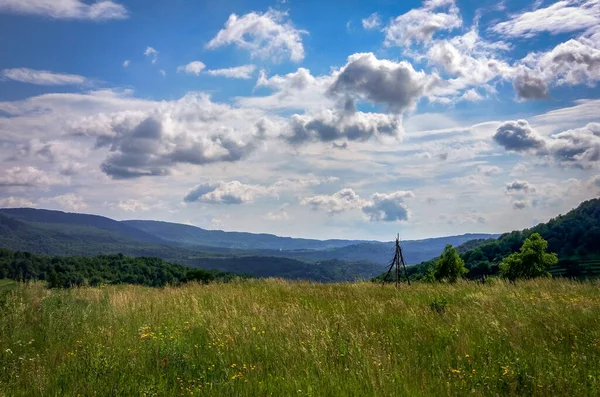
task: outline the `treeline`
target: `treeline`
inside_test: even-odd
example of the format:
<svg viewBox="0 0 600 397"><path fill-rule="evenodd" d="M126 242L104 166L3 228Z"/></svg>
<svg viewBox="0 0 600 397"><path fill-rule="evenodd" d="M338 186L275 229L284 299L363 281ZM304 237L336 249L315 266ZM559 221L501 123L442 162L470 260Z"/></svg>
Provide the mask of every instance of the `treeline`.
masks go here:
<svg viewBox="0 0 600 397"><path fill-rule="evenodd" d="M121 254L101 255L93 257L72 256L68 257L35 255L28 252L0 249L0 279L6 278L24 282L35 280L45 280L50 288L66 288L74 286L96 286L102 284L119 284L124 283L160 287L169 284L174 285L191 281L198 281L207 283L213 281L228 281L235 277L245 277L249 276L240 276L227 272L190 268L166 262L162 259L150 257L128 257Z"/></svg>
<svg viewBox="0 0 600 397"><path fill-rule="evenodd" d="M548 252L556 253L559 260L556 269L555 275L562 275L570 277L581 277L595 275L596 269L587 269L582 263L595 263L600 257L600 199L594 199L582 203L579 207L564 215L560 215L546 223L521 231L515 231L504 234L495 240L474 240L456 248L468 271L465 277L471 279L476 279L486 276L499 274L500 270L499 266L503 259L514 253L519 251L525 240L535 233L539 233L548 243ZM414 278L418 279L426 275L434 269L438 257L409 268L409 274Z"/></svg>

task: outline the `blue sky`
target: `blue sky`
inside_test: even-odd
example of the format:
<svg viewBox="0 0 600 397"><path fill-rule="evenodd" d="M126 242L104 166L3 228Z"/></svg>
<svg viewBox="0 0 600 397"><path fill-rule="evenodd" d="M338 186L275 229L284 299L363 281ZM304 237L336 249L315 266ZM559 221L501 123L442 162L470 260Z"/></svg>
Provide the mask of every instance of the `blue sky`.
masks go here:
<svg viewBox="0 0 600 397"><path fill-rule="evenodd" d="M119 219L143 218L188 223L203 227L321 238L388 239L398 231L407 239L472 232L500 232L527 227L573 208L583 200L600 195L600 96L596 85L600 79L600 6L599 0L472 2L437 0L407 2L385 1L168 1L0 0L0 206L29 206L100 214Z"/></svg>

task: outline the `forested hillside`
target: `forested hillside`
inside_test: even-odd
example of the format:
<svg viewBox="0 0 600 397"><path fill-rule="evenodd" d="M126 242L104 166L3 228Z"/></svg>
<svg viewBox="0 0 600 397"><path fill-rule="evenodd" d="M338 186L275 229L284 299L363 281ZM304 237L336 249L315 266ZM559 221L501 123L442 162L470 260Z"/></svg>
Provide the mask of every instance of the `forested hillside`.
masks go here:
<svg viewBox="0 0 600 397"><path fill-rule="evenodd" d="M548 252L555 252L559 258L558 266L550 270L552 274L576 277L594 276L600 274L600 199L594 199L582 203L580 206L564 215L559 215L546 223L542 223L532 228L503 234L497 240L468 242L463 246L456 247L469 271L466 278L476 278L486 275L493 275L498 273L498 266L502 259L514 252L519 251L525 239L534 233L539 233L548 243ZM433 267L437 257L411 268L410 273L416 276L425 274L427 270Z"/></svg>
<svg viewBox="0 0 600 397"><path fill-rule="evenodd" d="M154 286L161 286L194 280L202 281L227 280L235 276L231 273L212 270L194 269L166 262L158 258L144 257L134 258L119 254L88 257L54 257L35 255L28 252L17 252L0 248L0 279L6 278L18 281L44 280L54 287L67 287L74 286L124 283Z"/></svg>
<svg viewBox="0 0 600 397"><path fill-rule="evenodd" d="M90 226L67 222L55 223L29 222L0 213L0 248L6 248L15 251L24 251L42 255L78 256L86 256L122 254L132 256L160 258L168 262L195 268L214 269L225 272L243 273L259 277L280 277L294 279L305 279L319 281L347 281L373 277L382 271L382 266L368 261L345 261L337 260L305 261L273 255L253 255L252 252L234 251L222 248L202 247L213 252L202 251L181 247L156 244L134 240L115 230L111 231ZM274 254L279 252L269 251Z"/></svg>

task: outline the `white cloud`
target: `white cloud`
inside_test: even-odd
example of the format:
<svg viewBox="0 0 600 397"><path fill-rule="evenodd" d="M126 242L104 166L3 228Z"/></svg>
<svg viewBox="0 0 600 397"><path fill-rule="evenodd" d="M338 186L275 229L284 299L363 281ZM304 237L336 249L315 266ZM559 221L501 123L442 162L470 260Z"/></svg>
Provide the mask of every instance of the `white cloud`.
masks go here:
<svg viewBox="0 0 600 397"><path fill-rule="evenodd" d="M500 53L509 49L509 45L503 42L489 42L482 39L475 27L463 35L446 40L437 40L432 43L427 52L426 60L432 65L439 65L443 71L453 77L438 84L433 91L432 95L455 96L467 87L488 88L484 85L498 78L510 78L514 72L514 68L506 62L496 58Z"/></svg>
<svg viewBox="0 0 600 397"><path fill-rule="evenodd" d="M426 42L431 40L436 32L443 30L452 30L462 26L462 20L460 16L458 8L453 0L426 0L423 4L423 8L416 8L411 10L406 13L395 18L384 30L386 35L384 45L389 46L406 46L416 42Z"/></svg>
<svg viewBox="0 0 600 397"><path fill-rule="evenodd" d="M279 179L272 184L267 186L252 184L246 184L239 181L227 181L209 182L200 184L191 189L184 198L184 202L201 202L213 204L240 204L254 201L257 197L269 196L278 197L279 194L285 192L303 190L307 188L323 184L335 182L339 178L331 177L308 177L306 178L284 179Z"/></svg>
<svg viewBox="0 0 600 397"><path fill-rule="evenodd" d="M314 177L310 176L312 177L308 177L289 179L279 179L275 182L268 188L275 193L286 191L294 191L303 189L324 184L336 182L340 179L336 177Z"/></svg>
<svg viewBox="0 0 600 397"><path fill-rule="evenodd" d="M272 211L267 213L264 217L264 219L272 221L286 221L290 219L290 217L286 210L288 206L287 204L283 204L277 211Z"/></svg>
<svg viewBox="0 0 600 397"><path fill-rule="evenodd" d="M507 121L501 124L497 129L493 137L494 140L508 150L518 152L524 152L539 149L545 146L544 138L537 133L529 124L526 120L517 120L515 121Z"/></svg>
<svg viewBox="0 0 600 397"><path fill-rule="evenodd" d="M129 60L125 60L123 63L123 67L125 68L129 67L129 66L131 63L131 61Z"/></svg>
<svg viewBox="0 0 600 397"><path fill-rule="evenodd" d="M220 76L229 78L246 79L250 79L256 68L256 66L251 64L249 65L245 65L234 67L219 69L208 70L207 73L213 76Z"/></svg>
<svg viewBox="0 0 600 397"><path fill-rule="evenodd" d="M362 20L362 24L363 28L367 30L371 30L379 28L381 25L381 21L379 16L377 12L376 12L372 14L367 18L363 19Z"/></svg>
<svg viewBox="0 0 600 397"><path fill-rule="evenodd" d="M66 210L79 212L87 208L88 206L82 196L72 193L67 193L67 194L55 196L56 197L44 198L40 199L40 203L49 204L54 204Z"/></svg>
<svg viewBox="0 0 600 397"><path fill-rule="evenodd" d="M319 195L305 198L301 201L301 205L311 206L313 210L324 210L331 215L350 210L360 209L370 221L384 221L388 222L399 221L406 221L409 217L409 212L404 200L408 198L413 198L414 194L409 191L399 191L387 194L376 193L372 195L370 201L364 200L352 189L346 188L331 195Z"/></svg>
<svg viewBox="0 0 600 397"><path fill-rule="evenodd" d="M35 207L38 205L27 198L10 196L11 197L0 198L0 208L30 208Z"/></svg>
<svg viewBox="0 0 600 397"><path fill-rule="evenodd" d="M349 56L347 64L340 69L329 89L330 94L338 96L346 108L354 108L354 102L357 98L379 104L387 105L391 111L399 113L413 108L420 97L439 82L437 77L428 75L424 72L417 72L410 63L404 61L398 62L382 59L377 59L373 53L358 53Z"/></svg>
<svg viewBox="0 0 600 397"><path fill-rule="evenodd" d="M204 63L200 61L194 61L192 62L191 62L186 65L179 66L177 69L178 72L183 72L188 74L192 74L197 76L200 75L201 71L206 67Z"/></svg>
<svg viewBox="0 0 600 397"><path fill-rule="evenodd" d="M594 45L599 45L583 38L578 39L572 39L558 45L553 49L545 53L535 53L529 55L526 61L534 63L535 70L546 82L558 85L573 85L586 84L593 86L596 82L600 80L600 49L594 47Z"/></svg>
<svg viewBox="0 0 600 397"><path fill-rule="evenodd" d="M128 199L124 200L121 200L116 204L117 208L127 212L139 212L150 211L151 207L142 201L135 199Z"/></svg>
<svg viewBox="0 0 600 397"><path fill-rule="evenodd" d="M347 112L332 110L325 110L316 114L292 115L289 124L289 132L283 136L291 143L299 144L311 141L320 141L329 142L340 139L364 141L373 137L379 137L388 136L399 139L403 131L400 116L379 113Z"/></svg>
<svg viewBox="0 0 600 397"><path fill-rule="evenodd" d="M208 183L200 184L195 187L184 197L184 201L189 203L194 202L200 202L212 204L240 204L252 202L258 197L265 196L273 193L269 189L263 186L245 184L238 181L225 182L221 181L216 183Z"/></svg>
<svg viewBox="0 0 600 397"><path fill-rule="evenodd" d="M2 170L0 173L0 187L9 187L43 188L55 185L65 185L70 182L67 178L52 174L32 166L25 166L23 167L17 166Z"/></svg>
<svg viewBox="0 0 600 397"><path fill-rule="evenodd" d="M57 73L43 70L35 70L27 68L17 68L13 69L6 69L2 70L2 78L25 83L40 85L80 85L86 83L86 78L78 75Z"/></svg>
<svg viewBox="0 0 600 397"><path fill-rule="evenodd" d="M525 209L531 206L532 205L531 201L527 200L516 200L514 201L513 202L513 208L519 210Z"/></svg>
<svg viewBox="0 0 600 397"><path fill-rule="evenodd" d="M298 62L304 58L304 48L302 42L302 35L309 33L303 30L296 29L288 18L288 13L270 9L264 14L252 12L240 17L234 13L230 15L223 29L205 46L209 49L214 49L226 45L234 44L239 48L249 51L252 57L268 59L278 62L288 57L291 61Z"/></svg>
<svg viewBox="0 0 600 397"><path fill-rule="evenodd" d="M99 21L117 19L124 19L128 18L128 11L123 5L107 0L102 0L91 3L80 0L0 0L0 12L42 16L55 19L69 19L90 20Z"/></svg>
<svg viewBox="0 0 600 397"><path fill-rule="evenodd" d="M541 8L515 15L510 20L498 23L489 29L504 36L530 38L542 32L548 32L552 34L557 34L583 30L600 25L600 2L597 0L563 0L555 3L545 8Z"/></svg>
<svg viewBox="0 0 600 397"><path fill-rule="evenodd" d="M224 104L213 103L208 95L198 93L186 95L178 101L139 103L137 109L130 104L130 110L117 111L112 113L100 113L69 122L69 130L74 134L96 138L96 148L110 148L109 154L100 167L108 175L116 179L163 175L169 174L171 169L178 164L205 165L216 162L234 162L246 157L257 148L268 133L267 122L262 113L250 110L236 109Z"/></svg>
<svg viewBox="0 0 600 397"><path fill-rule="evenodd" d="M271 95L263 96L237 97L236 101L240 106L247 107L252 107L271 110L276 109L296 109L300 110L313 109L320 109L327 108L333 105L333 101L326 96L326 92L333 79L330 75L314 77L307 68L299 68L296 72L289 73L285 75L275 75L267 78L265 71L260 72L255 88L266 88L275 91Z"/></svg>
<svg viewBox="0 0 600 397"><path fill-rule="evenodd" d="M147 57L150 57L151 59L152 64L154 64L157 62L158 58L158 51L152 47L150 47L148 46L144 52L143 54Z"/></svg>
<svg viewBox="0 0 600 397"><path fill-rule="evenodd" d="M320 195L309 197L302 199L301 204L310 206L315 210L324 209L327 213L332 214L339 213L347 210L351 210L361 208L368 204L367 202L359 197L352 189L346 188L331 195Z"/></svg>
<svg viewBox="0 0 600 397"><path fill-rule="evenodd" d="M522 194L535 193L536 191L535 186L526 181L515 180L515 181L506 184L506 192L513 194L513 193Z"/></svg>
<svg viewBox="0 0 600 397"><path fill-rule="evenodd" d="M477 171L480 173L484 174L486 176L491 176L496 175L502 172L501 168L494 166L485 165L481 165L477 167Z"/></svg>
<svg viewBox="0 0 600 397"><path fill-rule="evenodd" d="M371 198L371 202L363 207L362 211L369 217L370 221L384 221L388 222L401 221L405 221L409 219L409 212L404 200L407 198L414 198L414 194L409 191L400 191L388 194L375 193Z"/></svg>
<svg viewBox="0 0 600 397"><path fill-rule="evenodd" d="M471 102L476 102L480 101L484 99L478 92L473 89L470 89L466 91L460 96L459 100Z"/></svg>
<svg viewBox="0 0 600 397"><path fill-rule="evenodd" d="M560 165L582 168L594 168L600 164L600 123L589 123L584 127L567 130L548 137L542 136L535 131L526 120L508 121L500 125L492 138L507 150L530 154L550 160Z"/></svg>

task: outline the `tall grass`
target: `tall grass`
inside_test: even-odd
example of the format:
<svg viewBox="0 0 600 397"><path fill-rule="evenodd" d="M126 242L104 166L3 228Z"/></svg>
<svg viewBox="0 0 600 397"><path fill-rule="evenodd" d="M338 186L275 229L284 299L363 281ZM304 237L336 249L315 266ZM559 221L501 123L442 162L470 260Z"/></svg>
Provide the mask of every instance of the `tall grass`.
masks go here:
<svg viewBox="0 0 600 397"><path fill-rule="evenodd" d="M270 279L158 289L134 286L48 290L41 284L23 285L9 294L0 313L0 396L167 396L190 395L255 396L309 396L520 395L551 396L600 395L600 291L598 282L578 283L565 280L536 280L512 285L501 282L483 285L468 282L456 285L419 284L397 290L368 283L320 284Z"/></svg>

